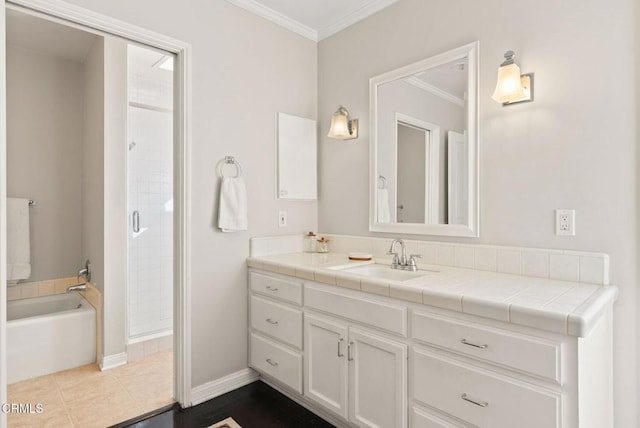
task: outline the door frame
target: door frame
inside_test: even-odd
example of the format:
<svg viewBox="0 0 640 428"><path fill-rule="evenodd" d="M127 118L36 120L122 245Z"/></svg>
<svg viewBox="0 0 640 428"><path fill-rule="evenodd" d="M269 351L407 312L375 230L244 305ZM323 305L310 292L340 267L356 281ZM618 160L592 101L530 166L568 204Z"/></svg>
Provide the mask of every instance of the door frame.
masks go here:
<svg viewBox="0 0 640 428"><path fill-rule="evenodd" d="M7 146L6 135L6 7L34 14L97 34L114 36L170 52L176 55L174 67L174 299L174 397L183 408L191 406L191 322L190 318L191 300L191 220L191 168L191 45L176 39L58 0L5 0L0 13L0 267L6 267L6 150ZM0 403L7 403L6 348L6 287L0 285ZM0 268L0 284L6 284L6 269ZM6 426L6 414L0 412L0 427Z"/></svg>
<svg viewBox="0 0 640 428"><path fill-rule="evenodd" d="M402 113L396 112L395 117L395 132L394 151L396 159L395 179L396 190L394 194L396 200L394 205L397 212L398 180L398 154L399 150L398 129L398 125L405 125L420 130L428 131L429 135L425 137L425 167L427 170L425 174L425 205L424 209L425 217L425 224L438 224L439 214L440 178L440 126Z"/></svg>

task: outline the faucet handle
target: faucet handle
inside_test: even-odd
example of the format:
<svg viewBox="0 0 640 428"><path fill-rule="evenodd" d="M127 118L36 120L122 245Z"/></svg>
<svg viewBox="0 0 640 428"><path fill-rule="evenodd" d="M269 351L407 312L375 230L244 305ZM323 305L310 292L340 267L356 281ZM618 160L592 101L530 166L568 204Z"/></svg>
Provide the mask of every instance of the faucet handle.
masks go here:
<svg viewBox="0 0 640 428"><path fill-rule="evenodd" d="M391 266L394 268L398 266L400 266L400 260L399 256L397 252L388 251L387 254L388 255L393 255L393 258Z"/></svg>
<svg viewBox="0 0 640 428"><path fill-rule="evenodd" d="M411 254L409 257L409 259L407 265L409 266L410 270L414 271L417 270L416 258L420 258L424 257L420 254Z"/></svg>

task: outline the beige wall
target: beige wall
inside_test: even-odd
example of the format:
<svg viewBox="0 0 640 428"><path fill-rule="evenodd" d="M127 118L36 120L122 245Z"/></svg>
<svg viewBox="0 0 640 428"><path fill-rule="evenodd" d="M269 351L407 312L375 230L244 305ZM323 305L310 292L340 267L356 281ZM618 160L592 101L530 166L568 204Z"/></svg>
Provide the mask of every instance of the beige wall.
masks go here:
<svg viewBox="0 0 640 428"><path fill-rule="evenodd" d="M104 355L109 356L125 352L126 341L127 267L126 261L127 253L127 165L126 160L127 148L127 45L123 40L107 36L104 40L104 142L103 148L104 176L104 288L103 292L104 312Z"/></svg>
<svg viewBox="0 0 640 428"><path fill-rule="evenodd" d="M82 163L85 171L82 184L83 209L82 228L83 233L82 256L92 261L92 282L100 291L104 293L104 233L103 229L104 219L104 163L103 158L104 140L104 40L100 36L92 45L84 63L84 92L83 127L84 142Z"/></svg>
<svg viewBox="0 0 640 428"><path fill-rule="evenodd" d="M492 244L600 251L611 254L613 282L621 288L615 311L614 359L616 427L638 427L638 320L637 263L636 150L636 86L634 38L634 0L599 2L541 0L532 5L524 1L476 0L404 0L319 43L319 70L320 178L319 223L321 232L357 235L374 235L368 231L368 108L368 81L373 76L470 42L480 39L480 238L452 240ZM507 49L514 49L523 72L535 72L535 103L504 107L491 100L498 65ZM325 138L331 114L341 102L360 120L361 138L349 145ZM554 236L554 212L556 208L576 208L577 236L571 237Z"/></svg>
<svg viewBox="0 0 640 428"><path fill-rule="evenodd" d="M31 254L32 272L28 281L51 279L74 275L81 266L82 220L81 188L82 172L82 121L76 119L82 116L83 97L82 74L82 64L50 57L16 46L8 46L7 53L7 193L9 197L22 197L35 200L37 204L30 209Z"/></svg>
<svg viewBox="0 0 640 428"><path fill-rule="evenodd" d="M221 0L193 0L185 2L141 0L133 8L129 1L71 0L75 4L182 40L193 45L192 78L193 91L192 104L192 246L189 251L192 256L192 382L194 387L247 367L246 259L250 236L296 233L317 229L317 203L275 200L275 115L278 111L315 119L317 104L317 44ZM218 181L214 165L226 155L233 155L241 162L249 196L249 231L237 233L221 233L214 226ZM289 227L277 228L278 210L287 210Z"/></svg>

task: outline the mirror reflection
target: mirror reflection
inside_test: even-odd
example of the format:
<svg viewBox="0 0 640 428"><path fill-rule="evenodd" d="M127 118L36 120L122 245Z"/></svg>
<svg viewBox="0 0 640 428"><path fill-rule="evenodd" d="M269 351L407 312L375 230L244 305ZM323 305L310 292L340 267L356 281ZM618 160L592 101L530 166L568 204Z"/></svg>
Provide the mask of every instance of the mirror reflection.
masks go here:
<svg viewBox="0 0 640 428"><path fill-rule="evenodd" d="M476 144L475 132L470 136L470 123L475 124L477 98L475 94L477 73L476 62L471 56L476 43L376 77L371 80L372 110L372 151L376 158L372 166L376 187L372 209L372 230L402 232L383 225L413 224L418 225L456 225L473 230L471 223L475 217L469 195L477 185L476 171L469 171L475 166L468 146ZM461 230L461 235L470 235L469 230ZM417 233L416 228L405 233Z"/></svg>

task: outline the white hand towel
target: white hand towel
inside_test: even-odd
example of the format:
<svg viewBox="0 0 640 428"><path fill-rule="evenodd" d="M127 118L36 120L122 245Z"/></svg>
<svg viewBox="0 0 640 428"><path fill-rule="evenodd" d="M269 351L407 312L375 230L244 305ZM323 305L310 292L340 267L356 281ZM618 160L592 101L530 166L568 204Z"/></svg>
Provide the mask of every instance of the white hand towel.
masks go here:
<svg viewBox="0 0 640 428"><path fill-rule="evenodd" d="M26 279L30 277L31 273L30 250L29 211L29 200L18 198L7 198L7 280L12 281Z"/></svg>
<svg viewBox="0 0 640 428"><path fill-rule="evenodd" d="M389 223L390 219L389 196L388 189L384 188L382 189L378 188L377 191L377 223Z"/></svg>
<svg viewBox="0 0 640 428"><path fill-rule="evenodd" d="M219 196L218 223L218 227L224 232L232 232L236 231L247 230L248 226L247 215L247 194L245 184L241 177L223 177Z"/></svg>

